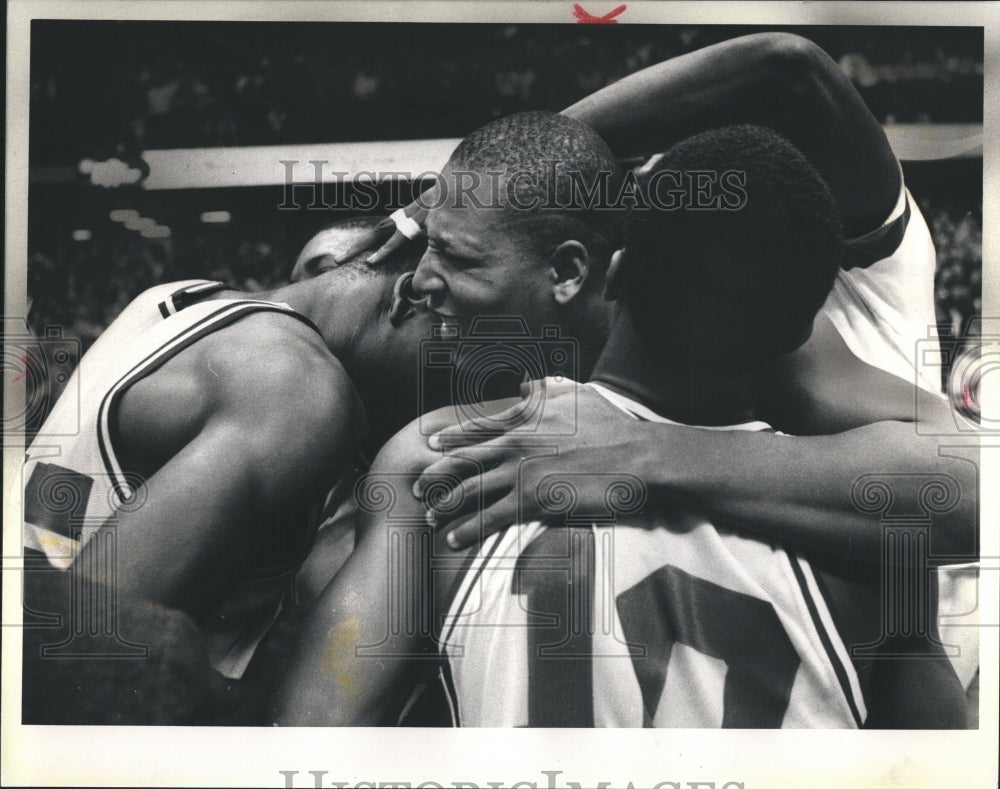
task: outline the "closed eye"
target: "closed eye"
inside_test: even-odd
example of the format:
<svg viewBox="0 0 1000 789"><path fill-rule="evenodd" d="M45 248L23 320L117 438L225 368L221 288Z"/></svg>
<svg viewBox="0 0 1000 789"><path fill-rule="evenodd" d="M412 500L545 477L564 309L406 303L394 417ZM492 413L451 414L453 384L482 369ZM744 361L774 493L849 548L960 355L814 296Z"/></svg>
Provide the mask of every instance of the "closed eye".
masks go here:
<svg viewBox="0 0 1000 789"><path fill-rule="evenodd" d="M318 276L326 272L338 267L338 265L333 257L329 255L320 255L307 261L304 266L307 278L310 278Z"/></svg>
<svg viewBox="0 0 1000 789"><path fill-rule="evenodd" d="M479 259L469 255L464 255L456 252L454 248L431 241L428 241L428 248L434 255L462 267L468 267L478 263Z"/></svg>

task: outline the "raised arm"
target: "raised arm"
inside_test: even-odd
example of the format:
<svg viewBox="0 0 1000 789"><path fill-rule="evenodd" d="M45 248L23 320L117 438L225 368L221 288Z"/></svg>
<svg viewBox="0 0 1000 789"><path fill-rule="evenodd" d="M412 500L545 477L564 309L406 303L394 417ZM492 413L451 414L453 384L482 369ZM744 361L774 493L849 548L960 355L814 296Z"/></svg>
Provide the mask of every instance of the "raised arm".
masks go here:
<svg viewBox="0 0 1000 789"><path fill-rule="evenodd" d="M738 123L753 123L775 129L798 147L829 184L839 207L847 237L859 237L879 227L887 219L899 196L901 175L898 162L880 125L842 70L819 46L804 38L790 33L760 33L728 40L648 67L590 95L561 112L597 130L619 157L656 154L690 135L714 127ZM341 262L368 249L376 249L369 262L375 264L409 240L388 218L335 259ZM416 200L403 210L420 225L427 213Z"/></svg>
<svg viewBox="0 0 1000 789"><path fill-rule="evenodd" d="M796 145L830 185L840 210L848 237L860 236L880 226L895 205L900 189L900 169L882 128L838 65L819 46L797 35L785 33L761 33L728 40L657 64L631 75L587 97L562 112L593 127L621 157L660 152L689 135L714 127L737 123L752 123L773 128Z"/></svg>

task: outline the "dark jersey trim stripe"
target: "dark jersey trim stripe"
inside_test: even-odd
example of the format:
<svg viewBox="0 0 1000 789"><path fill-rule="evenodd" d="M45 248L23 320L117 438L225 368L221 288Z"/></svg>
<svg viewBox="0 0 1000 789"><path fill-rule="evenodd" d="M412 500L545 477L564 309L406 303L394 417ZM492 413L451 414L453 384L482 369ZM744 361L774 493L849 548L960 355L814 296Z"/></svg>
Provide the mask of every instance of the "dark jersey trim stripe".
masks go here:
<svg viewBox="0 0 1000 789"><path fill-rule="evenodd" d="M786 548L786 553L795 576L801 590L814 625L847 701L856 724L860 730L863 726L863 719L857 707L845 667L834 647L830 636L820 617L819 613L803 572L798 562L798 558L794 551Z"/></svg>
<svg viewBox="0 0 1000 789"><path fill-rule="evenodd" d="M474 587L486 566L497 550L507 531L498 532L495 541L485 556L482 562L475 572L457 609L448 626L447 632L441 636L441 644L446 644L452 633L462 613ZM454 583L453 587L449 592L447 599L450 602L457 593L478 553L470 550L468 558L468 563L463 566ZM448 610L452 607L448 604Z"/></svg>
<svg viewBox="0 0 1000 789"><path fill-rule="evenodd" d="M446 658L440 667L439 677L448 701L449 706L454 727L461 727L460 709L458 702L458 696L449 664Z"/></svg>
<svg viewBox="0 0 1000 789"><path fill-rule="evenodd" d="M172 314L169 307L173 307L173 312L178 312L193 302L187 296L194 296L201 297L225 289L237 290L219 281L206 281L196 283L174 291L163 301L158 305L161 314L165 319Z"/></svg>
<svg viewBox="0 0 1000 789"><path fill-rule="evenodd" d="M183 334L173 338L166 344L175 343L174 347L164 353L165 345L158 347L137 364L108 390L101 402L98 415L98 446L104 465L110 476L114 490L123 499L127 492L126 485L120 480L110 459L116 455L113 446L118 436L116 417L118 403L122 394L132 385L156 370L169 360L198 340L246 315L256 312L269 311L280 312L303 322L319 333L319 331L311 321L288 308L276 304L264 302L239 302L235 307L231 304L223 304L218 311L214 312L192 325ZM101 426L106 412L111 448L106 446ZM153 358L161 354L159 359Z"/></svg>
<svg viewBox="0 0 1000 789"><path fill-rule="evenodd" d="M904 212L892 222L865 235L845 241L845 250L842 269L867 268L880 260L890 257L902 243L911 215L909 196L906 196Z"/></svg>

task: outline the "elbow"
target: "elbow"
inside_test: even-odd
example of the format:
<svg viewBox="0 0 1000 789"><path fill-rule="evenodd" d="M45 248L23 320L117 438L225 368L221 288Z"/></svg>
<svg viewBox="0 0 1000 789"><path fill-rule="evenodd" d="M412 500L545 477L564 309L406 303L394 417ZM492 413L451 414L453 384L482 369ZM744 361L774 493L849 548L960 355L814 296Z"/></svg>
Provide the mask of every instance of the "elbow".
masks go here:
<svg viewBox="0 0 1000 789"><path fill-rule="evenodd" d="M832 73L839 73L839 66L815 43L798 35L789 33L765 33L760 36L760 44L765 50L765 61L788 93L789 97L799 100L818 97L825 94L823 87Z"/></svg>
<svg viewBox="0 0 1000 789"><path fill-rule="evenodd" d="M759 45L765 48L768 58L773 64L790 70L805 71L819 70L826 62L834 63L820 47L810 40L796 34L780 32L759 34Z"/></svg>

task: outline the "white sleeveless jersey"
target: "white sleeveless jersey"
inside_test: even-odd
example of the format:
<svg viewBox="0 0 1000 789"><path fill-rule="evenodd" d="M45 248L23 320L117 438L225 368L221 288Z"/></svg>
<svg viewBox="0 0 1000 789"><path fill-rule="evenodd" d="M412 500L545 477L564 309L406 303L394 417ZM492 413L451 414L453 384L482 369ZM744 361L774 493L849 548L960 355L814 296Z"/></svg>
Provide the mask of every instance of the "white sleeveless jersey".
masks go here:
<svg viewBox="0 0 1000 789"><path fill-rule="evenodd" d="M869 256L852 269L840 271L822 311L828 316L852 352L863 361L914 383L926 391L940 395L942 390L940 355L934 299L935 251L930 233L918 206L904 186L893 212L880 229L850 243ZM952 662L964 686L969 686L978 668L978 618L976 606L978 563L939 567L939 615L945 642L959 645L960 653L951 655ZM894 226L905 225L900 239L890 232Z"/></svg>
<svg viewBox="0 0 1000 789"><path fill-rule="evenodd" d="M51 566L66 570L87 541L119 511L142 507L142 480L121 465L117 432L117 406L128 387L151 373L193 343L247 315L263 311L280 312L308 322L286 305L250 299L191 301L226 287L221 283L196 280L156 286L137 297L108 328L82 358L69 383L27 451L25 468L25 547L43 553ZM221 610L205 626L212 665L223 674L236 679L242 675L258 643L278 615L282 594L297 564L287 567L264 568L262 573L241 583Z"/></svg>
<svg viewBox="0 0 1000 789"><path fill-rule="evenodd" d="M882 228L867 236L850 242L856 248L876 249L866 260L851 268L840 270L822 311L832 322L852 352L864 362L905 379L930 392L941 394L941 369L933 360L929 365L922 362L938 358L937 320L934 303L934 278L936 267L936 255L931 236L923 216L907 190L903 187L894 210ZM901 237L894 237L891 231L904 225Z"/></svg>
<svg viewBox="0 0 1000 789"><path fill-rule="evenodd" d="M867 714L859 680L807 560L769 542L745 538L676 508L659 508L647 501L643 512L572 527L547 529L540 521L512 527L485 540L449 602L440 641L447 665L443 675L456 723L462 726L860 728ZM587 384L636 417L661 422L667 421L635 402L593 384ZM768 429L760 422L725 429ZM628 495L618 501L628 510Z"/></svg>

